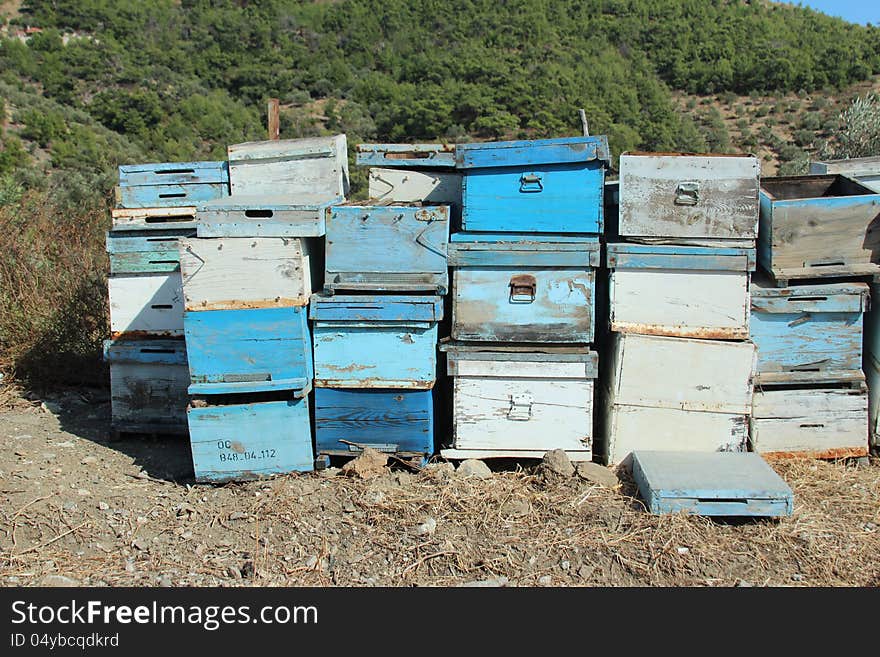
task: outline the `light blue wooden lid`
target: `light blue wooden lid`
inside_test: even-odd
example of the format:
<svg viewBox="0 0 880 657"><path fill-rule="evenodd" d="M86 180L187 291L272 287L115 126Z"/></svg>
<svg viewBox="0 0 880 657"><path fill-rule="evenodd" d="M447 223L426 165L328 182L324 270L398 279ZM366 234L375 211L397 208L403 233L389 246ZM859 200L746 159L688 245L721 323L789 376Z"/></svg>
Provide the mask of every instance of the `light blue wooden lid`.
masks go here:
<svg viewBox="0 0 880 657"><path fill-rule="evenodd" d="M600 160L607 166L610 161L610 153L607 137L603 135L520 141L488 142L481 143L457 144L455 150L456 168L462 169L477 168L581 163Z"/></svg>

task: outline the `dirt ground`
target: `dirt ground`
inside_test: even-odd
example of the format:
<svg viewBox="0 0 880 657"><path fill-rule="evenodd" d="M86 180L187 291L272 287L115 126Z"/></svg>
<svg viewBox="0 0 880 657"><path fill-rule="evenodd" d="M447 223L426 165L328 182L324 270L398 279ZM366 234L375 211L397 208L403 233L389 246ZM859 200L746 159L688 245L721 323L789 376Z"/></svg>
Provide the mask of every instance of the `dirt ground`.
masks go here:
<svg viewBox="0 0 880 657"><path fill-rule="evenodd" d="M774 464L795 492L795 514L784 520L725 522L686 516L655 517L645 513L625 472L614 489L577 476L550 476L533 467L510 468L487 479L457 476L448 465L429 465L422 473L393 469L367 480L343 476L336 470L278 477L267 481L215 486L194 484L186 440L149 438L110 440L108 393L88 389L30 401L8 392L0 395L0 581L5 586L49 585L222 586L277 585L419 586L480 585L557 586L580 585L621 586L877 586L880 580L880 461L863 466L802 460Z"/></svg>

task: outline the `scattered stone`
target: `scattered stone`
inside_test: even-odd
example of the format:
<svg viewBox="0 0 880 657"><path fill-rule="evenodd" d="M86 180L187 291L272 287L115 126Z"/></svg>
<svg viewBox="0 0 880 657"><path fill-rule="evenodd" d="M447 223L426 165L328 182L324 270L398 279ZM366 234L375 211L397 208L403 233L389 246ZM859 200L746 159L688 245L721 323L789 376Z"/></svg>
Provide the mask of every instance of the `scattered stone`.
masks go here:
<svg viewBox="0 0 880 657"><path fill-rule="evenodd" d="M804 580L804 575L799 573L797 573L792 575L791 579L794 581L799 582Z"/></svg>
<svg viewBox="0 0 880 657"><path fill-rule="evenodd" d="M436 530L437 524L436 520L433 518L428 518L425 522L420 525L417 530L417 534L421 536L429 536L434 534Z"/></svg>
<svg viewBox="0 0 880 657"><path fill-rule="evenodd" d="M685 555L689 553L689 548L685 547L678 547L676 552L680 555Z"/></svg>
<svg viewBox="0 0 880 657"><path fill-rule="evenodd" d="M254 576L255 570L254 564L252 560L248 560L244 562L241 568L241 574L242 578L250 578Z"/></svg>
<svg viewBox="0 0 880 657"><path fill-rule="evenodd" d="M560 568L564 571L568 571L571 567L571 562L567 560L564 560L560 562Z"/></svg>
<svg viewBox="0 0 880 657"><path fill-rule="evenodd" d="M91 491L87 489L83 488L79 488L78 490L77 488L77 494L83 497L87 497L92 495Z"/></svg>
<svg viewBox="0 0 880 657"><path fill-rule="evenodd" d="M173 587L173 581L169 575L166 574L159 577L158 581L158 585L162 587Z"/></svg>
<svg viewBox="0 0 880 657"><path fill-rule="evenodd" d="M429 463L422 468L419 475L437 477L443 479L447 479L454 475L455 471L455 467L453 463L449 462L436 462L432 463Z"/></svg>
<svg viewBox="0 0 880 657"><path fill-rule="evenodd" d="M27 452L24 450L22 450L18 449L20 450L15 450L14 453L17 456L22 457L22 458L27 456Z"/></svg>
<svg viewBox="0 0 880 657"><path fill-rule="evenodd" d="M552 577L549 575L543 575L545 576L541 576L538 580L538 584L542 586L548 586L552 584Z"/></svg>
<svg viewBox="0 0 880 657"><path fill-rule="evenodd" d="M89 465L94 464L98 462L98 458L93 456L87 456L82 459L80 463L83 465Z"/></svg>
<svg viewBox="0 0 880 657"><path fill-rule="evenodd" d="M147 551L149 548L149 544L145 539L141 538L137 538L132 542L132 546L139 550L143 551Z"/></svg>
<svg viewBox="0 0 880 657"><path fill-rule="evenodd" d="M231 566L227 568L227 575L237 580L242 580L242 575L241 571L237 568Z"/></svg>
<svg viewBox="0 0 880 657"><path fill-rule="evenodd" d="M492 471L484 461L476 459L468 459L460 463L456 471L456 476L469 477L473 476L482 479L487 479L492 477Z"/></svg>
<svg viewBox="0 0 880 657"><path fill-rule="evenodd" d="M54 453L48 452L42 454L42 458L47 461L52 461L58 456Z"/></svg>
<svg viewBox="0 0 880 657"><path fill-rule="evenodd" d="M105 511L109 510L109 508L110 508L108 504L102 501L100 501L97 506L100 510Z"/></svg>
<svg viewBox="0 0 880 657"><path fill-rule="evenodd" d="M125 561L124 568L126 572L133 573L136 569L135 564L133 558L127 558Z"/></svg>
<svg viewBox="0 0 880 657"><path fill-rule="evenodd" d="M356 507L349 501L347 501L343 504L342 509L344 513L353 513L356 511Z"/></svg>
<svg viewBox="0 0 880 657"><path fill-rule="evenodd" d="M573 475L575 471L570 459L563 449L554 449L545 453L542 461L541 468L544 473L550 473L565 477L569 477Z"/></svg>
<svg viewBox="0 0 880 657"><path fill-rule="evenodd" d="M75 587L80 586L80 582L77 580L63 575L55 574L47 575L40 580L40 585L46 587Z"/></svg>
<svg viewBox="0 0 880 657"><path fill-rule="evenodd" d="M583 579L588 579L592 574L592 570L587 564L580 566L577 572L578 576Z"/></svg>
<svg viewBox="0 0 880 657"><path fill-rule="evenodd" d="M501 506L501 513L509 517L514 517L516 518L528 515L531 509L530 504L525 499L517 499L509 500Z"/></svg>
<svg viewBox="0 0 880 657"><path fill-rule="evenodd" d="M235 511L229 514L228 520L231 521L244 520L248 518L248 514L240 511Z"/></svg>
<svg viewBox="0 0 880 657"><path fill-rule="evenodd" d="M383 474L388 460L388 455L372 448L365 448L360 455L343 465L341 470L344 475L358 477L362 479L368 479Z"/></svg>
<svg viewBox="0 0 880 657"><path fill-rule="evenodd" d="M306 568L312 569L316 566L319 560L317 556L311 555L306 559L305 564Z"/></svg>
<svg viewBox="0 0 880 657"><path fill-rule="evenodd" d="M591 462L579 462L576 469L579 477L592 482L606 487L613 488L619 485L619 480L615 473L605 466Z"/></svg>
<svg viewBox="0 0 880 657"><path fill-rule="evenodd" d="M329 467L318 471L318 474L322 477L327 478L331 478L336 476L341 472L340 468L334 467Z"/></svg>
<svg viewBox="0 0 880 657"><path fill-rule="evenodd" d="M462 587L506 587L510 580L504 576L500 576L481 580L477 580L466 582L460 585Z"/></svg>
<svg viewBox="0 0 880 657"><path fill-rule="evenodd" d="M19 584L20 582L20 578L16 576L10 576L6 578L7 583L12 584Z"/></svg>
<svg viewBox="0 0 880 657"><path fill-rule="evenodd" d="M736 587L753 587L753 585L751 582L744 580L740 580L738 579L735 584Z"/></svg>

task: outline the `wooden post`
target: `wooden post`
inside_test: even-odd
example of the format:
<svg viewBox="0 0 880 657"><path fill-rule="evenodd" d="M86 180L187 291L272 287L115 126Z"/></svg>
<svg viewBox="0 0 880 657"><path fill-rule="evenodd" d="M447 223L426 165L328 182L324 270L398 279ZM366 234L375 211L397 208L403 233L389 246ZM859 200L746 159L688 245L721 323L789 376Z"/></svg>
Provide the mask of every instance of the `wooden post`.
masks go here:
<svg viewBox="0 0 880 657"><path fill-rule="evenodd" d="M585 112L585 110L581 108L582 109L578 109L578 112L582 126L583 136L589 136L589 131L588 124Z"/></svg>
<svg viewBox="0 0 880 657"><path fill-rule="evenodd" d="M270 98L268 101L268 118L267 122L268 128L268 140L278 140L280 136L280 107L278 98Z"/></svg>

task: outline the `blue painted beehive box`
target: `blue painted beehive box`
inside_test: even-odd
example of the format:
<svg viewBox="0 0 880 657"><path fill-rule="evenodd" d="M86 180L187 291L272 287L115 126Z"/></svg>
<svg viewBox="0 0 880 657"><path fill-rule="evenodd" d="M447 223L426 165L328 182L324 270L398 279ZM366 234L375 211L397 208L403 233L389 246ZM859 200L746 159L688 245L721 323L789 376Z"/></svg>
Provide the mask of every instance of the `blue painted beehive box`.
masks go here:
<svg viewBox="0 0 880 657"><path fill-rule="evenodd" d="M452 236L449 251L450 265L453 269L452 308L452 337L457 340L472 341L530 343L591 343L594 335L595 272L600 260L600 245L596 237L504 233L500 234L457 233Z"/></svg>
<svg viewBox="0 0 880 657"><path fill-rule="evenodd" d="M754 280L751 294L751 338L758 348L757 379L758 383L812 383L863 380L862 365L863 318L868 306L869 290L867 284L858 282L815 285L799 285L775 289L767 281Z"/></svg>
<svg viewBox="0 0 880 657"><path fill-rule="evenodd" d="M217 483L258 478L296 471L311 471L314 466L308 402L305 398L285 400L190 407L187 412L194 472L196 481Z"/></svg>
<svg viewBox="0 0 880 657"><path fill-rule="evenodd" d="M185 311L184 326L191 380L190 393L203 395L262 392L276 390L307 391L311 383L313 372L311 349L306 306L268 308L198 311Z"/></svg>
<svg viewBox="0 0 880 657"><path fill-rule="evenodd" d="M429 291L445 294L448 287L447 257L450 223L450 207L446 205L430 205L394 204L381 206L347 205L333 206L327 210L324 292L332 293L337 290L410 292Z"/></svg>
<svg viewBox="0 0 880 657"><path fill-rule="evenodd" d="M362 448L367 447L404 456L430 456L434 451L433 414L432 390L350 389L319 388L315 388L315 430L316 450L319 454L334 455L356 455Z"/></svg>
<svg viewBox="0 0 880 657"><path fill-rule="evenodd" d="M309 317L313 320L315 377L315 387L338 388L381 388L430 389L436 379L436 347L438 334L437 323L443 316L442 298L436 296L312 295Z"/></svg>
<svg viewBox="0 0 880 657"><path fill-rule="evenodd" d="M136 274L161 273L179 271L180 263L178 245L180 237L192 237L196 231L191 228L170 228L163 230L147 230L137 231L133 230L109 231L106 238L106 247L109 257L111 274Z"/></svg>
<svg viewBox="0 0 880 657"><path fill-rule="evenodd" d="M461 227L463 231L498 232L601 233L603 229L603 197L604 173L611 157L606 136L538 140L464 144L455 145L456 167L464 173L462 181L462 212Z"/></svg>
<svg viewBox="0 0 880 657"><path fill-rule="evenodd" d="M229 175L228 166L225 161L193 162L131 165L120 165L119 170L119 184L116 190L116 204L122 208L151 208L175 206L194 206L201 202L217 199L229 195Z"/></svg>
<svg viewBox="0 0 880 657"><path fill-rule="evenodd" d="M197 208L198 238L225 237L319 237L325 235L325 212L328 207L345 201L342 196L330 197L324 195L272 196L235 196L200 204Z"/></svg>
<svg viewBox="0 0 880 657"><path fill-rule="evenodd" d="M356 151L356 164L361 165L400 168L445 168L450 169L455 166L455 146L446 144L379 144L367 143L358 145Z"/></svg>
<svg viewBox="0 0 880 657"><path fill-rule="evenodd" d="M782 479L758 454L742 452L637 451L632 452L632 474L648 510L655 514L681 513L712 516L774 517L791 515L793 508L793 494L790 488Z"/></svg>

